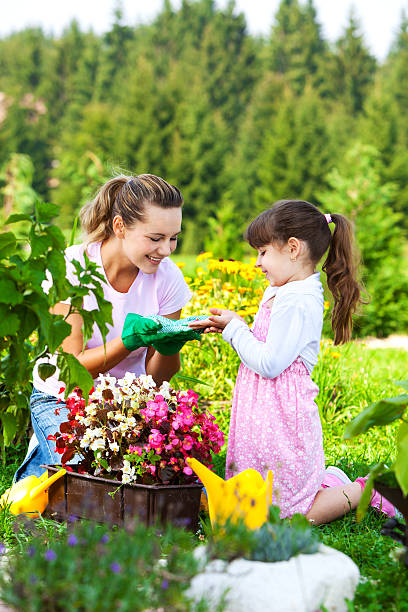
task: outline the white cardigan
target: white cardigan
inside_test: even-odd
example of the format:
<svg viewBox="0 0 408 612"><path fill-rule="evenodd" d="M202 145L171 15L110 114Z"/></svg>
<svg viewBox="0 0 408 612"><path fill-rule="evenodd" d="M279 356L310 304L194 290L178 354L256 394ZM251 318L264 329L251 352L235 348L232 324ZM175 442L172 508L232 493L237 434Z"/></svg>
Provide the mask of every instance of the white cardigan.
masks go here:
<svg viewBox="0 0 408 612"><path fill-rule="evenodd" d="M320 273L315 273L303 280L290 282L280 287L267 287L260 304L267 302L271 297L275 296L272 307L269 329L265 343L255 338L247 324L236 318L232 319L225 328L222 335L224 340L228 342L238 354L242 362L253 371L265 378L275 378L280 374L300 356L310 375L316 363L319 351L323 320L323 289L320 279Z"/></svg>

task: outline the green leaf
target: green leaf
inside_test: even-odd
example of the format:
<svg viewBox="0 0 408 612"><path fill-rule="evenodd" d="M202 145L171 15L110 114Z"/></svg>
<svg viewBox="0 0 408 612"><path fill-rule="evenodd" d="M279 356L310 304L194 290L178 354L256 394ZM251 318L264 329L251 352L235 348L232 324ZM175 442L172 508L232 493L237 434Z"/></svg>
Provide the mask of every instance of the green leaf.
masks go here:
<svg viewBox="0 0 408 612"><path fill-rule="evenodd" d="M52 239L45 232L41 233L36 233L33 228L29 236L30 240L31 252L31 258L36 258L47 253L50 246L52 246Z"/></svg>
<svg viewBox="0 0 408 612"><path fill-rule="evenodd" d="M61 345L64 339L71 334L71 325L62 319L60 315L49 315L52 317L51 324L47 328L43 327L43 320L41 320L41 325L44 331L47 330L44 334L49 348L49 352L54 353Z"/></svg>
<svg viewBox="0 0 408 612"><path fill-rule="evenodd" d="M403 380L405 381L395 381L395 384L403 388L407 391L408 391L408 380Z"/></svg>
<svg viewBox="0 0 408 612"><path fill-rule="evenodd" d="M0 303L10 304L10 305L14 306L21 303L23 300L23 296L17 289L15 283L11 280L4 278L0 280Z"/></svg>
<svg viewBox="0 0 408 612"><path fill-rule="evenodd" d="M50 225L44 228L44 232L51 237L54 248L61 250L61 255L66 246L65 238L61 230L56 225Z"/></svg>
<svg viewBox="0 0 408 612"><path fill-rule="evenodd" d="M402 422L399 430L397 440L397 455L393 467L398 482L403 492L404 496L408 495L408 423Z"/></svg>
<svg viewBox="0 0 408 612"><path fill-rule="evenodd" d="M16 238L13 232L7 232L0 235L0 259L10 256L14 251L16 246Z"/></svg>
<svg viewBox="0 0 408 612"><path fill-rule="evenodd" d="M178 380L187 382L189 383L198 384L206 386L211 387L211 385L197 378L179 373L177 373L172 377Z"/></svg>
<svg viewBox="0 0 408 612"><path fill-rule="evenodd" d="M79 215L76 215L74 219L74 221L70 239L69 243L69 247L70 246L74 245L75 241L76 234L79 221Z"/></svg>
<svg viewBox="0 0 408 612"><path fill-rule="evenodd" d="M57 205L49 203L41 202L37 202L35 206L37 222L42 223L47 223L51 221L55 217L59 214L60 209Z"/></svg>
<svg viewBox="0 0 408 612"><path fill-rule="evenodd" d="M365 409L347 425L344 435L344 439L348 439L365 432L370 428L377 425L385 425L394 421L402 416L408 404L408 395L404 394L396 397L380 400L370 405Z"/></svg>
<svg viewBox="0 0 408 612"><path fill-rule="evenodd" d="M11 311L2 312L2 309L0 309L0 326L0 336L11 336L15 334L19 330L20 326L20 320L17 314L10 312Z"/></svg>
<svg viewBox="0 0 408 612"><path fill-rule="evenodd" d="M19 317L20 323L20 327L18 331L19 338L23 342L28 339L31 334L36 328L38 324L38 319L37 314L33 312L30 308L25 305L20 305L15 308L15 314Z"/></svg>
<svg viewBox="0 0 408 612"><path fill-rule="evenodd" d="M4 442L7 447L12 442L15 436L17 429L17 420L15 416L10 412L2 412L0 415L3 427Z"/></svg>
<svg viewBox="0 0 408 612"><path fill-rule="evenodd" d="M21 221L31 221L31 217L26 214L20 213L18 214L13 214L9 216L5 222L5 225L7 225L15 223Z"/></svg>
<svg viewBox="0 0 408 612"><path fill-rule="evenodd" d="M57 364L60 370L60 379L66 384L65 397L77 386L81 389L86 402L88 401L90 391L94 384L94 381L92 377L85 367L81 364L75 356L69 353L60 352L57 359Z"/></svg>
<svg viewBox="0 0 408 612"><path fill-rule="evenodd" d="M56 370L56 366L52 364L48 363L40 363L38 367L38 373L41 379L45 381L48 378L54 374Z"/></svg>
<svg viewBox="0 0 408 612"><path fill-rule="evenodd" d="M369 477L366 482L359 504L357 508L356 516L358 521L362 520L366 513L371 500L374 483L375 478L379 475L385 470L387 470L383 463L378 463L370 472Z"/></svg>

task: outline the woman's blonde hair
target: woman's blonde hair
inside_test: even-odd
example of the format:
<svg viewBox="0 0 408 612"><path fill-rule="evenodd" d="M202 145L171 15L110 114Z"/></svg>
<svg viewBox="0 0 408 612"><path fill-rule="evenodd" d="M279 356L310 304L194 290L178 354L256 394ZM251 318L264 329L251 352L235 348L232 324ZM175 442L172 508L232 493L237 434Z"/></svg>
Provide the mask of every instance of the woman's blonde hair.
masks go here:
<svg viewBox="0 0 408 612"><path fill-rule="evenodd" d="M86 244L105 240L113 234L112 221L116 215L120 215L125 226L130 227L138 221L143 221L146 203L155 205L164 208L170 208L181 207L183 203L183 198L178 188L168 183L160 177L150 174L143 174L135 176L127 176L122 174L115 177L106 182L101 188L94 199L83 206L80 212L80 218Z"/></svg>

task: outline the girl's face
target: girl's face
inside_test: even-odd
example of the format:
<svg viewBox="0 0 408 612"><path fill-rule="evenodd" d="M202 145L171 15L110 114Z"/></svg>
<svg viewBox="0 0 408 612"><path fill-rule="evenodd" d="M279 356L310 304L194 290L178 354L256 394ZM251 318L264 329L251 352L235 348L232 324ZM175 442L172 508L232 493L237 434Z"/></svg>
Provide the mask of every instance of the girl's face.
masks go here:
<svg viewBox="0 0 408 612"><path fill-rule="evenodd" d="M256 263L256 267L260 267L262 271L265 275L271 286L275 286L279 287L293 280L298 280L297 276L298 268L292 254L290 245L288 244L282 246L278 245L269 244L262 247L258 248L258 255Z"/></svg>
<svg viewBox="0 0 408 612"><path fill-rule="evenodd" d="M122 249L123 253L132 264L146 274L150 274L156 272L162 260L173 252L177 245L177 237L181 230L181 223L182 217L181 208L171 208L165 209L153 204L146 204L144 220L138 222L133 226L123 228Z"/></svg>

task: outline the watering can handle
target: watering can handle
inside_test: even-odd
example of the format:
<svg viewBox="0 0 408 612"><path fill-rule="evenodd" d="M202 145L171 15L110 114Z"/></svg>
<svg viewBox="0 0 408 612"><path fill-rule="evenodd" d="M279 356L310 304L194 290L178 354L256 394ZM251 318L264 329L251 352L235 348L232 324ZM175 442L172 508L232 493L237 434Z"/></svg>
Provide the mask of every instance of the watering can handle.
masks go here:
<svg viewBox="0 0 408 612"><path fill-rule="evenodd" d="M57 480L66 474L66 469L61 469L48 478L44 482L44 473L41 477L40 480L42 480L41 484L35 487L30 493L30 497L31 499L35 497L42 492L47 489Z"/></svg>

